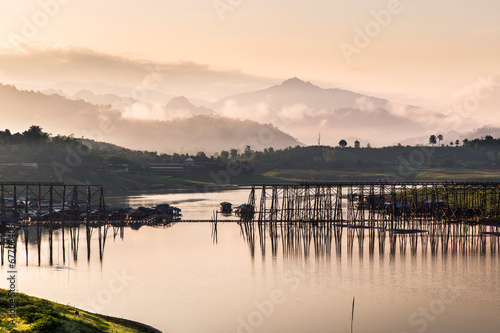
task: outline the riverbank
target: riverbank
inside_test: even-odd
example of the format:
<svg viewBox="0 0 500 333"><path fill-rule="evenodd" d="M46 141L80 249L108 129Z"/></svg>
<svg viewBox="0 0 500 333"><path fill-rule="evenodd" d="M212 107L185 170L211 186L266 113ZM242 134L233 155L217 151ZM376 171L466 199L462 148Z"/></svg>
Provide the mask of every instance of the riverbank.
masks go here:
<svg viewBox="0 0 500 333"><path fill-rule="evenodd" d="M89 332L146 333L161 333L161 331L147 325L129 320L92 313L68 306L20 293L15 293L13 297L6 289L0 289L0 332ZM17 302L15 304L16 316L14 322L11 321L10 312L10 306L13 299Z"/></svg>
<svg viewBox="0 0 500 333"><path fill-rule="evenodd" d="M215 173L168 173L162 174L145 172L87 175L77 174L69 175L64 180L65 184L83 185L87 184L102 185L107 195L118 196L123 196L146 193L153 194L162 194L174 191L186 191L201 192L226 189L237 186L248 186L254 184L281 184L307 181L316 182L373 182L384 181L388 182L401 181L472 181L476 182L485 181L489 182L500 181L500 170L494 169L446 168L420 168L412 170L411 175L406 174L404 169L364 168L346 170L278 169L271 171L232 175L223 171ZM46 182L48 179L41 179L33 175L18 178L14 177L8 181L21 181Z"/></svg>
<svg viewBox="0 0 500 333"><path fill-rule="evenodd" d="M80 179L65 180L65 183L82 183L89 182L93 184L101 184L105 187L106 192L131 194L129 192L159 192L177 189L204 191L233 186L246 186L254 184L265 184L290 183L308 181L340 182L361 181L373 182L382 181L392 182L397 181L472 181L476 182L485 181L500 181L500 171L496 169L441 168L420 168L413 171L411 177L405 174L401 175L399 170L383 170L375 168L359 170L306 170L286 169L276 170L260 173L231 175L223 173L199 174L163 174L147 173L88 176L85 182Z"/></svg>

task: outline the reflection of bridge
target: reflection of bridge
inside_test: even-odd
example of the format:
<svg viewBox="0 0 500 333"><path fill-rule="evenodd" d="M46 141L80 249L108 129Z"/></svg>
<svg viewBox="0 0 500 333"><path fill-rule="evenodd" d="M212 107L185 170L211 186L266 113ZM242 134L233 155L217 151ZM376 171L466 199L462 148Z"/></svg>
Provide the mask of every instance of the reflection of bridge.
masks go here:
<svg viewBox="0 0 500 333"><path fill-rule="evenodd" d="M421 229L404 230L398 229L393 230L380 227L369 228L356 226L347 227L321 222L317 224L302 222L290 223L286 222L268 223L239 223L241 230L241 234L249 246L251 256L255 257L260 250L262 257L266 257L266 250L271 252L272 257L276 257L281 251L283 257L341 257L343 252L347 251L347 256L352 256L355 249L361 257L366 248L371 258L376 252L380 255L387 253L393 256L398 253L403 256L407 253L414 257L418 253L427 254L429 250L431 256L444 255L463 256L476 255L497 257L500 252L500 226L473 225L464 223L428 223Z"/></svg>
<svg viewBox="0 0 500 333"><path fill-rule="evenodd" d="M17 255L17 240L19 236L24 237L26 265L28 262L28 243L35 243L37 247L38 262L39 266L42 262L41 253L42 235L47 237L49 249L49 264L53 265L54 239L62 246L62 258L64 263L69 256L66 242L69 238L71 252L74 262L78 258L80 235L80 231L85 232L85 238L87 246L87 260L90 260L91 248L91 240L96 234L99 248L99 257L102 261L108 230L112 230L114 239L118 235L123 238L124 226L136 229L144 225L163 227L170 224L173 220L166 221L164 215L156 215L140 220L125 219L123 214L111 220L106 208L103 187L98 185L65 185L61 183L3 182L0 186L0 249L1 265L4 265L4 249L7 244L3 241L9 228L16 231L10 236L14 238L14 251Z"/></svg>
<svg viewBox="0 0 500 333"><path fill-rule="evenodd" d="M405 182L401 183L304 183L292 185L256 185L252 187L247 204L247 214L242 215L242 221L273 222L287 221L308 222L324 222L358 224L385 222L417 221L424 222L476 222L486 219L500 217L500 183L486 182L477 183L467 182Z"/></svg>
<svg viewBox="0 0 500 333"><path fill-rule="evenodd" d="M3 266L6 262L8 265L6 249L12 249L17 262L19 252L24 252L25 265L29 265L30 252L34 251L38 265L42 265L47 259L42 258L42 254L46 252L49 266L58 265L58 260L62 259L63 264L70 260L77 261L79 255L83 250L86 254L86 258L89 262L91 258L92 247L94 247L94 252L98 252L99 260L103 261L105 245L108 239L116 240L118 236L123 241L126 225L103 224L99 226L74 224L61 224L46 226L42 224L17 230L15 223L4 220L6 226L16 228L15 232L11 233L0 227L0 264ZM163 228L168 228L174 225L174 222L162 225L154 225L154 227ZM131 225L130 229L139 229L143 224ZM11 246L5 240L7 235L13 239ZM81 241L85 242L86 247L84 250L79 246ZM24 251L18 247L22 243L24 243ZM93 238L96 242L91 242Z"/></svg>

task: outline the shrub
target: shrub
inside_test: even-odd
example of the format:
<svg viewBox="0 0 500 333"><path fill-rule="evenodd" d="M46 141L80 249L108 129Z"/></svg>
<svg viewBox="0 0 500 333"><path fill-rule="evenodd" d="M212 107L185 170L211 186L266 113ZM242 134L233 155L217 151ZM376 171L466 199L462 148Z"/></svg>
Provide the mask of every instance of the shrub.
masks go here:
<svg viewBox="0 0 500 333"><path fill-rule="evenodd" d="M33 325L29 331L29 332L38 333L52 333L56 331L59 327L63 325L63 321L59 319L57 319L49 315L43 318L36 321Z"/></svg>

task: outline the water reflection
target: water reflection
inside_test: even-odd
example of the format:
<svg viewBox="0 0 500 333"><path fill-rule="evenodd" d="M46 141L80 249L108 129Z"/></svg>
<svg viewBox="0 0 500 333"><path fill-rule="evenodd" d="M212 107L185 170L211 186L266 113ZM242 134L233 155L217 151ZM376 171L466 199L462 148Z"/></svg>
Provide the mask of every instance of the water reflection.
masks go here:
<svg viewBox="0 0 500 333"><path fill-rule="evenodd" d="M217 221L214 221L212 224L211 236L212 236L213 243L216 244L218 243L218 236Z"/></svg>
<svg viewBox="0 0 500 333"><path fill-rule="evenodd" d="M397 254L404 256L408 253L413 257L420 251L425 254L430 252L431 256L443 255L462 256L496 256L500 248L500 227L477 224L473 225L462 223L430 223L426 225L419 225L419 229L389 229L381 227L358 227L342 225L299 223L263 223L239 222L241 236L248 245L252 259L259 250L262 257L266 257L266 251L270 247L271 257L276 257L281 250L283 257L307 257L329 258L333 255L341 258L343 249L347 250L347 255L352 256L356 251L362 258L366 249L371 259L377 250L380 255L389 254L392 258Z"/></svg>
<svg viewBox="0 0 500 333"><path fill-rule="evenodd" d="M108 238L124 240L125 229L128 226L104 224L98 226L88 225L84 226L76 225L60 225L49 227L37 226L18 229L14 235L15 239L13 248L18 264L17 255L18 247L24 245L24 257L26 266L30 265L30 260L34 250L36 257L36 264L40 267L46 258L50 267L55 264L54 258L54 254L58 253L58 261L62 259L62 265L71 259L75 262L79 260L80 246L80 233L84 234L84 238L86 253L86 258L89 263L92 257L93 248L97 247L97 253L100 261L103 262L106 243ZM2 241L0 242L1 252L1 265L4 266L4 260L7 247L5 232L1 231L0 234ZM173 224L155 226L166 228L172 226ZM59 255L62 254L62 258Z"/></svg>

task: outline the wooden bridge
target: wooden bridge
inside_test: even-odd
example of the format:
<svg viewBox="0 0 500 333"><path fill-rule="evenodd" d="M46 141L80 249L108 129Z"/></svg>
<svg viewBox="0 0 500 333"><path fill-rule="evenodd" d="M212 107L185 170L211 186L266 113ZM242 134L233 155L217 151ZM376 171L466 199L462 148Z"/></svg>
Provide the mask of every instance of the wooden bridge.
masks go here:
<svg viewBox="0 0 500 333"><path fill-rule="evenodd" d="M62 183L22 182L4 182L0 184L0 218L7 218L22 221L45 221L50 222L65 221L74 222L82 220L82 213L84 214L83 218L88 221L105 219L106 212L103 187L99 185L66 185Z"/></svg>
<svg viewBox="0 0 500 333"><path fill-rule="evenodd" d="M103 186L99 185L69 185L61 183L21 182L0 183L0 219L9 219L17 222L23 226L29 226L42 225L57 228L63 226L74 226L82 223L92 227L97 227L103 224L116 226L157 225L172 222L173 218L171 215L158 213L141 219L126 219L123 213L111 215L106 208Z"/></svg>
<svg viewBox="0 0 500 333"><path fill-rule="evenodd" d="M220 222L325 222L341 224L359 225L406 221L433 222L476 222L500 218L500 182L402 182L398 183L370 182L339 182L335 183L309 183L261 185L252 185L246 208L240 212L240 220L220 220ZM67 185L60 183L45 183L14 182L0 184L0 218L9 218L27 224L67 225L83 223L97 226L103 223L115 225L154 224L165 222L165 216L157 216L144 220L110 219L106 209L103 186L97 185ZM213 218L204 220L185 220L176 222L213 222Z"/></svg>
<svg viewBox="0 0 500 333"><path fill-rule="evenodd" d="M476 222L500 217L500 183L496 182L403 182L399 183L367 182L340 182L336 183L309 183L265 185L252 185L245 211L241 220L248 222L282 222L287 221L344 223L362 225L366 223L409 221L460 222Z"/></svg>

